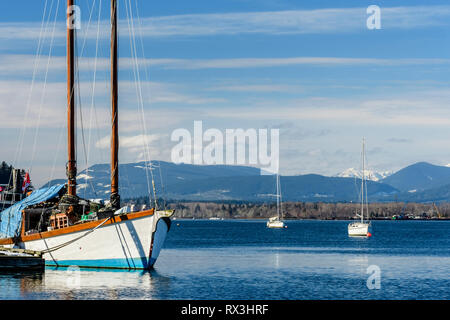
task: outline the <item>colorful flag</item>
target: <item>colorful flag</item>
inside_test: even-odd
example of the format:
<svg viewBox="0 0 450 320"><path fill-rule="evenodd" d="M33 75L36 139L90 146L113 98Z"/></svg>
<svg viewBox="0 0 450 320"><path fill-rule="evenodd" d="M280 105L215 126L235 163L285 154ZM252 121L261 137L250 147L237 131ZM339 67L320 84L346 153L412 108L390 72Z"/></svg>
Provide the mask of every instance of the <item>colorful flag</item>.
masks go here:
<svg viewBox="0 0 450 320"><path fill-rule="evenodd" d="M31 184L31 182L30 177L28 171L25 176L25 178L23 182L22 188L22 192L25 193L27 189Z"/></svg>

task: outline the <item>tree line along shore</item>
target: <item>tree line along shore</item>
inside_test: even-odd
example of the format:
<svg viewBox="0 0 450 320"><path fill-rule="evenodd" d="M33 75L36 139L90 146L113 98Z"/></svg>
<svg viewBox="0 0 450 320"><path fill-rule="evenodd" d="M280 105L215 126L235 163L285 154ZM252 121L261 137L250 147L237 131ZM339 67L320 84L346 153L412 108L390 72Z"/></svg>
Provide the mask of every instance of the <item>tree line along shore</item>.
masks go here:
<svg viewBox="0 0 450 320"><path fill-rule="evenodd" d="M207 219L212 218L235 219L265 219L270 217L276 215L276 203L253 203L233 201L221 202L170 201L166 203L160 200L158 203L160 208L164 206L167 209L175 209L175 217L180 218L186 218ZM392 202L390 203L369 203L368 208L371 219L449 219L450 215L450 203L430 204L416 203ZM333 220L356 219L356 213L361 212L361 204L355 203L336 203L314 202L286 202L282 204L282 213L284 219L312 219ZM124 201L129 205L148 205L148 198L146 199L137 199Z"/></svg>

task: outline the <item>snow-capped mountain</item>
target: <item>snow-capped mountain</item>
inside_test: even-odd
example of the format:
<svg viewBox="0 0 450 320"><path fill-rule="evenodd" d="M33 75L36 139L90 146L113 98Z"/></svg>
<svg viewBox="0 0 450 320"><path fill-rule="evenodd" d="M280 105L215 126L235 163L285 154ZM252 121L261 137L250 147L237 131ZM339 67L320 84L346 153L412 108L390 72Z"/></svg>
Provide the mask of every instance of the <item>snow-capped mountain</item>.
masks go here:
<svg viewBox="0 0 450 320"><path fill-rule="evenodd" d="M367 180L375 181L379 181L389 176L394 173L391 171L380 171L368 170L364 170L365 172L365 176ZM362 178L362 170L360 170L353 168L349 168L336 175L336 177L351 177Z"/></svg>

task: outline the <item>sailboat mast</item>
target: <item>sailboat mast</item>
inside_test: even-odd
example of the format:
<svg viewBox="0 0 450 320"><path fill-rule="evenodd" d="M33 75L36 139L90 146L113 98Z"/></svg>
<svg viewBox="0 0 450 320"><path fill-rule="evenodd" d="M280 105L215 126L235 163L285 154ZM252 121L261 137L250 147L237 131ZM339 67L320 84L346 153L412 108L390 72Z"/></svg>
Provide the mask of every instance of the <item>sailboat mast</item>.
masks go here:
<svg viewBox="0 0 450 320"><path fill-rule="evenodd" d="M280 191L279 178L279 174L277 171L276 181L277 197L277 214L279 220L280 218Z"/></svg>
<svg viewBox="0 0 450 320"><path fill-rule="evenodd" d="M118 134L118 57L118 49L117 22L117 0L111 0L111 101L112 121L111 144L111 191L110 202L112 207L116 209L120 208L119 183L118 178L119 174L118 159L119 139Z"/></svg>
<svg viewBox="0 0 450 320"><path fill-rule="evenodd" d="M68 126L68 161L67 166L68 188L67 193L72 196L76 196L76 176L77 172L76 161L75 134L75 88L74 84L75 80L74 59L74 40L75 36L74 31L75 28L68 23L67 26L67 64L68 68L67 79L67 96L68 102L67 106ZM72 10L74 4L74 0L67 0L67 18L69 22L73 13Z"/></svg>
<svg viewBox="0 0 450 320"><path fill-rule="evenodd" d="M363 137L362 150L362 179L361 198L361 222L363 222L364 218L364 194L365 175L365 140Z"/></svg>

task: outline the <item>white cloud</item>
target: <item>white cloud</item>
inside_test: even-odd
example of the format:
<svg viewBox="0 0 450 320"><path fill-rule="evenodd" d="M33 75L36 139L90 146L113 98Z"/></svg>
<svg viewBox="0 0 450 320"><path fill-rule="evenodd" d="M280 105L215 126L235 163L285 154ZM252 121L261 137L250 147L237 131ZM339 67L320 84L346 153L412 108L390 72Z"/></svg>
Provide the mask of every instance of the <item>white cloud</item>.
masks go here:
<svg viewBox="0 0 450 320"><path fill-rule="evenodd" d="M335 125L349 126L376 125L429 127L438 126L445 127L450 125L448 105L448 91L443 90L442 92L433 91L433 97L426 91L413 93L409 92L398 94L394 97L384 99L374 98L370 96L363 98L345 98L323 97L295 99L286 99L282 102L268 99L247 105L234 106L227 109L215 109L207 110L205 116L210 118L233 119L246 119L255 121L272 119L278 121L312 121L333 123Z"/></svg>
<svg viewBox="0 0 450 320"><path fill-rule="evenodd" d="M209 14L194 14L149 18L143 19L143 34L147 36L164 36L183 35L188 36L229 35L250 33L273 34L296 34L329 33L360 32L366 30L366 21L367 17L366 8L328 8L325 9L278 11L266 12L252 12ZM388 29L404 29L448 25L450 16L450 6L417 6L413 7L381 7L382 27Z"/></svg>
<svg viewBox="0 0 450 320"><path fill-rule="evenodd" d="M135 83L128 81L119 81L119 98L120 130L124 132L131 131L143 131L142 118L144 116L149 130L160 129L178 123L180 119L191 114L190 110L183 110L182 106L189 105L201 105L227 101L221 98L213 97L206 97L183 93L187 88L169 83L147 82L141 82L144 102L144 115L142 113L138 103ZM31 81L12 81L0 80L0 128L34 128L38 126L42 128L58 128L66 125L67 87L66 82L49 82L45 85L41 82L35 82L31 93ZM83 111L83 128L107 129L110 125L111 114L109 109L110 101L110 93L105 84L99 81L96 86L94 104L94 109L91 105L92 91L92 81L80 82L82 113ZM175 109L163 109L153 106L158 103L170 103L175 105ZM80 119L79 110L76 115ZM80 101L76 101L80 107ZM78 121L79 126L82 121Z"/></svg>
<svg viewBox="0 0 450 320"><path fill-rule="evenodd" d="M146 135L141 134L134 136L121 136L119 139L119 146L122 148L129 148L133 149L138 148L144 148L145 145L149 145L160 139L162 137L158 134ZM95 144L97 148L104 149L110 149L110 136L106 136L101 139Z"/></svg>
<svg viewBox="0 0 450 320"><path fill-rule="evenodd" d="M242 92L261 92L266 93L281 92L290 93L288 92L294 93L294 92L298 93L304 91L302 87L297 85L275 84L261 84L247 85L231 85L219 86L208 89L211 91L219 91Z"/></svg>
<svg viewBox="0 0 450 320"><path fill-rule="evenodd" d="M66 93L67 87L65 83L61 82L49 82L46 84L39 82L34 83L33 91L31 93L31 81L6 81L0 81L0 115L0 127L5 128L18 128L25 127L29 128L42 127L49 127L58 128L65 125L67 98ZM90 117L90 104L92 83L80 83L80 89L88 95L83 99L83 103L86 103L83 114L86 118ZM83 121L84 128L86 128L100 125L105 126L108 124L100 119L109 119L108 111L104 108L97 108L96 112L98 120L95 124L90 121ZM96 93L96 99L104 98L106 93L100 86Z"/></svg>
<svg viewBox="0 0 450 320"><path fill-rule="evenodd" d="M259 58L253 57L251 58L209 59L148 59L138 58L137 62L141 75L141 79L144 75L144 68L154 68L188 70L211 69L227 69L281 67L286 67L300 65L307 65L320 67L341 66L378 66L393 67L397 66L446 65L450 64L450 59L445 59L425 58L421 59L403 58L391 59L369 58L322 57L296 57L274 58ZM33 73L35 62L35 56L31 55L0 55L0 74L4 77L20 77L27 76L31 79ZM48 69L51 75L58 75L63 76L66 72L66 58L59 56L52 56ZM82 72L88 72L93 73L94 69L94 58L81 57L79 60L79 70ZM128 70L133 70L135 62L132 58L122 57L119 61L119 67L121 71ZM102 57L97 60L97 72L108 72L110 60ZM42 75L47 68L47 57L41 56L37 65L37 75ZM252 87L248 86L241 89L251 91L260 90L264 90L264 87ZM237 86L227 88L237 90ZM280 86L277 91L284 90ZM277 89L272 86L271 89Z"/></svg>
<svg viewBox="0 0 450 320"><path fill-rule="evenodd" d="M389 59L367 58L349 58L327 57L288 57L286 58L245 58L223 59L189 59L176 59L161 61L155 60L151 62L146 62L149 64L157 65L171 69L212 69L249 68L272 67L278 67L298 65L331 66L353 66L357 65L368 66L372 65L377 66L394 66L417 65L433 65L446 64L450 63L450 59ZM145 61L140 63L146 63Z"/></svg>
<svg viewBox="0 0 450 320"><path fill-rule="evenodd" d="M208 36L246 34L306 34L360 32L365 31L367 15L365 7L360 8L335 8L262 12L209 13L203 14L190 14L141 18L142 27L135 26L137 34L141 33L145 37L194 36ZM437 6L381 7L382 29L400 29L423 28L437 26L448 25L450 16L450 6ZM38 39L40 32L41 23L17 23L0 23L0 39L13 40L21 40ZM128 35L128 24L127 20L120 20L119 25L120 35ZM101 38L108 38L109 22L104 20L101 24ZM89 30L86 34L89 39L96 39L96 23L91 23ZM57 27L55 37L60 38L65 38L64 25L60 22ZM86 31L82 29L80 36L84 37ZM85 21L81 28L87 27ZM52 32L49 27L46 34Z"/></svg>
<svg viewBox="0 0 450 320"><path fill-rule="evenodd" d="M167 141L162 141L169 136L166 134L137 134L139 135L129 136L119 135L119 148L121 161L122 163L126 162L147 161L160 157L168 147L162 148L161 145ZM96 148L103 150L110 150L110 135L107 135L95 143Z"/></svg>

